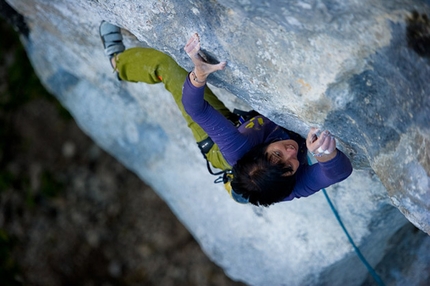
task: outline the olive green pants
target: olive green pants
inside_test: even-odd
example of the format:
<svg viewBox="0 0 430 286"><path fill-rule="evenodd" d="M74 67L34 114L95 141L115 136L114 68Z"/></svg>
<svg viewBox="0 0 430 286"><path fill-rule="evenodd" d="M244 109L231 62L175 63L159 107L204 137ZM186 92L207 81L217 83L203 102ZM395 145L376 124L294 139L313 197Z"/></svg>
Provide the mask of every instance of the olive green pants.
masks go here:
<svg viewBox="0 0 430 286"><path fill-rule="evenodd" d="M185 80L189 73L181 67L169 56L161 52L151 48L145 48L137 47L126 50L118 55L116 64L119 76L122 80L133 82L141 82L149 84L164 83L165 88L171 93L177 105L193 134L197 143L208 137L207 133L196 123L192 119L185 111L182 102L182 88ZM218 146L215 144L206 155L207 158L215 168L224 170L232 167L227 163L219 150ZM205 87L204 99L212 106L227 118L231 117L231 113L225 106L213 93L208 87Z"/></svg>

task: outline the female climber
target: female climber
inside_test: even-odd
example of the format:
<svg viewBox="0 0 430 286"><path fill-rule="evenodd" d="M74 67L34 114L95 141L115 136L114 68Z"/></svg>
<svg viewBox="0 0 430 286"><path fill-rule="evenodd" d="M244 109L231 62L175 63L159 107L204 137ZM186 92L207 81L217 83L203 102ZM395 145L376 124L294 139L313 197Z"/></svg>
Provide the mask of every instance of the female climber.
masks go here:
<svg viewBox="0 0 430 286"><path fill-rule="evenodd" d="M198 35L194 34L183 48L194 64L194 68L190 73L179 66L171 57L154 49L138 47L127 49L123 46L120 28L104 21L100 25L100 35L107 55L115 72L120 80L135 82L143 82L148 84L163 83L174 99L206 158L216 168L229 171L230 188L229 192L234 200L241 203L251 203L258 206L268 206L274 203L309 196L328 186L346 179L353 171L349 160L336 146L336 140L327 130L320 133L317 128L311 128L306 139L277 125L265 117L258 114L239 125L236 121L236 115L230 112L216 97L206 85L207 78L211 73L224 69L227 62L210 64L200 49L200 40ZM307 149L311 152L318 162L309 166L306 159Z"/></svg>

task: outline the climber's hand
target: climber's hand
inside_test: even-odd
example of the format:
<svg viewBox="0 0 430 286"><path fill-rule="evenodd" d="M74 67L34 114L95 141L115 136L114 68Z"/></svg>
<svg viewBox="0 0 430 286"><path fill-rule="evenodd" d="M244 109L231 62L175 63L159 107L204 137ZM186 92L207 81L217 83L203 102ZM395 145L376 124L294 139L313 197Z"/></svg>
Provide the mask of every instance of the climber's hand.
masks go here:
<svg viewBox="0 0 430 286"><path fill-rule="evenodd" d="M201 86L205 84L208 75L216 71L224 69L226 65L226 62L220 62L216 64L212 64L208 63L205 55L200 49L200 39L199 35L195 32L190 38L184 48L184 49L187 54L191 59L194 65L194 69L190 75L191 83L196 86Z"/></svg>
<svg viewBox="0 0 430 286"><path fill-rule="evenodd" d="M308 149L315 157L319 162L324 162L328 161L332 159L336 156L337 152L336 145L336 141L334 137L330 132L326 130L322 132L318 137L319 129L317 128L311 128L309 132L306 140L306 144Z"/></svg>

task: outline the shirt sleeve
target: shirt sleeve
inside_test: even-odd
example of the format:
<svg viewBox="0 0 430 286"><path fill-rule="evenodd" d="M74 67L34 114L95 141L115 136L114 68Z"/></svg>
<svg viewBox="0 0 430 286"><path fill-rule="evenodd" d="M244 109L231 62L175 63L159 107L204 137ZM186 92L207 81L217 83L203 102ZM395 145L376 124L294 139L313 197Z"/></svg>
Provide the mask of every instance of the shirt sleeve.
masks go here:
<svg viewBox="0 0 430 286"><path fill-rule="evenodd" d="M299 171L297 175L297 181L292 193L283 200L288 201L296 198L307 197L317 192L322 189L344 180L351 175L353 169L350 161L346 155L339 150L337 150L337 155L332 160L325 162L321 162L311 165L305 165Z"/></svg>
<svg viewBox="0 0 430 286"><path fill-rule="evenodd" d="M204 91L205 87L195 87L190 81L188 75L183 87L183 91L182 102L185 110L190 116L212 139L219 147L221 152L226 160L230 165L234 165L241 156L250 150L250 143L248 137L244 134L240 133L234 125L219 112L212 107L204 98Z"/></svg>

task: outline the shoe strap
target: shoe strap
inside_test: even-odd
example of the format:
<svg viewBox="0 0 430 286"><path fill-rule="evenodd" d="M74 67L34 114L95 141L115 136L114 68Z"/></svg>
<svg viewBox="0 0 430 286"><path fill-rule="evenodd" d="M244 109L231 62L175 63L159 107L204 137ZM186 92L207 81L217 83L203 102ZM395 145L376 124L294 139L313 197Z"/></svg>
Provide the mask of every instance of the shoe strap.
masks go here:
<svg viewBox="0 0 430 286"><path fill-rule="evenodd" d="M103 34L103 38L106 43L108 42L121 41L122 39L122 35L118 33L113 33L104 35Z"/></svg>
<svg viewBox="0 0 430 286"><path fill-rule="evenodd" d="M123 52L125 50L125 46L121 43L117 43L113 45L111 45L105 49L105 54L108 56L110 56L117 53Z"/></svg>

